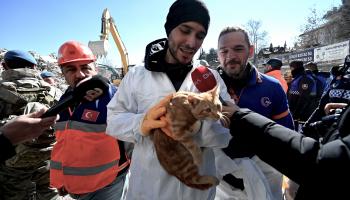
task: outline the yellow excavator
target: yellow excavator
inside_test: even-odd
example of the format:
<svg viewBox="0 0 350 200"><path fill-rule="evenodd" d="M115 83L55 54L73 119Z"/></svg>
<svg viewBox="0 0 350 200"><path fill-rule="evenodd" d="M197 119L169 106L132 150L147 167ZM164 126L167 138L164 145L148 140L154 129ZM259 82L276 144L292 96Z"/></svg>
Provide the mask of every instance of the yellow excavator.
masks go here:
<svg viewBox="0 0 350 200"><path fill-rule="evenodd" d="M109 35L110 32L116 45L118 49L122 63L121 76L116 75L112 75L111 79L114 84L118 86L120 84L121 80L127 72L128 70L129 65L128 54L124 44L120 36L114 21L109 12L107 8L103 10L102 18L102 22L100 40L96 41L89 41L88 45L94 54L97 58L102 57L106 57L106 56L108 52L109 45L108 41Z"/></svg>

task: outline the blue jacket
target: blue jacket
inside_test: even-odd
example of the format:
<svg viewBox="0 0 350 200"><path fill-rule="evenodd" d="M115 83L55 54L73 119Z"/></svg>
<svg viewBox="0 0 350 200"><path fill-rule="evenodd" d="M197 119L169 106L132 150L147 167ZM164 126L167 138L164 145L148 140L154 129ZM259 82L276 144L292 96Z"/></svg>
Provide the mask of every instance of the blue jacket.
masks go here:
<svg viewBox="0 0 350 200"><path fill-rule="evenodd" d="M116 92L117 90L115 86L111 85L109 87L109 93L104 95L95 101L90 102L88 101L81 103L73 108L71 108L72 114L69 112L69 108L59 113L60 117L60 118L58 122L70 120L86 123L93 124L106 124L107 118L107 105ZM92 118L90 119L82 115L86 114L86 110L98 111L96 113L92 113L98 115L96 116L92 116ZM67 88L67 90L63 96L61 97L60 101L65 98L70 94L71 90Z"/></svg>
<svg viewBox="0 0 350 200"><path fill-rule="evenodd" d="M293 119L289 111L287 99L286 95L278 80L271 77L263 74L259 72L254 66L250 66L252 67L249 78L248 83L243 87L233 89L233 88L226 80L225 82L229 93L239 107L244 108L248 108L264 116L273 120L279 124L291 129L294 129ZM222 71L221 75L224 76L223 73ZM228 78L223 78L224 80Z"/></svg>
<svg viewBox="0 0 350 200"><path fill-rule="evenodd" d="M290 87L288 91L288 98L290 109L294 119L300 121L306 121L317 107L320 98L318 95L316 81L314 77L310 74L307 74L304 70L295 76L291 83Z"/></svg>
<svg viewBox="0 0 350 200"><path fill-rule="evenodd" d="M312 123L318 121L319 121L326 115L324 111L324 108L327 103L350 103L350 78L349 74L345 75L340 75L336 77L332 80L331 81L328 87L321 98L319 104L317 108L310 117L305 125L307 127ZM304 135L306 135L315 138L322 137L323 133L327 131L326 129L324 130L316 130L312 130L304 131ZM321 131L323 132L318 132Z"/></svg>

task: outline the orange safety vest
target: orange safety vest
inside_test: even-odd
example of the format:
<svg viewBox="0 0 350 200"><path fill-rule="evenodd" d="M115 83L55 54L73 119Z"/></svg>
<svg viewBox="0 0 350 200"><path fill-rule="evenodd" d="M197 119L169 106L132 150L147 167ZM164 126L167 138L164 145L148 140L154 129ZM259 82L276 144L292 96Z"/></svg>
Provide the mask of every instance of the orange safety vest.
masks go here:
<svg viewBox="0 0 350 200"><path fill-rule="evenodd" d="M277 79L280 83L285 93L287 93L288 87L288 85L285 79L282 77L281 70L275 70L268 72L265 74L273 77Z"/></svg>
<svg viewBox="0 0 350 200"><path fill-rule="evenodd" d="M83 194L93 192L106 186L113 182L117 176L117 173L129 165L129 160L118 167L120 156L120 152L118 143L116 139L110 136L105 133L106 128L106 124L92 124L75 121L62 121L55 124L56 132L56 137L57 143L54 145L51 156L50 171L50 186L58 189L63 187L69 194Z"/></svg>

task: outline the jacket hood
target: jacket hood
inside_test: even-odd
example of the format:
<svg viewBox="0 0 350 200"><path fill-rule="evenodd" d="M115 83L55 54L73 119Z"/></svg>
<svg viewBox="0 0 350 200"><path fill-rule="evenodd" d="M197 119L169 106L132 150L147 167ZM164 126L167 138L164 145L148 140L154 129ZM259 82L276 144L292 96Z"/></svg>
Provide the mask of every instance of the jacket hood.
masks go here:
<svg viewBox="0 0 350 200"><path fill-rule="evenodd" d="M162 38L154 41L150 43L146 46L145 55L145 68L151 71L162 72L166 71L165 70L165 60L164 60L166 53L166 51L168 47L168 43L166 38Z"/></svg>
<svg viewBox="0 0 350 200"><path fill-rule="evenodd" d="M165 62L165 58L168 47L168 41L166 38L162 38L154 41L150 43L146 46L145 55L145 60L144 58L145 64L145 68L150 71L159 72L164 72L166 73L174 70L187 69L192 69L192 62L186 65L180 64L170 64Z"/></svg>

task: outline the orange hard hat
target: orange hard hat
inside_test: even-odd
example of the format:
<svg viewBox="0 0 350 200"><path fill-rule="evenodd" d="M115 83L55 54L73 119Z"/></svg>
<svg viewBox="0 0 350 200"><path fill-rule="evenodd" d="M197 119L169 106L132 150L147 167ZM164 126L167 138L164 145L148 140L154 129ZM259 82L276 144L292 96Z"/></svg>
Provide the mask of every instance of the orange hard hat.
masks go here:
<svg viewBox="0 0 350 200"><path fill-rule="evenodd" d="M78 42L74 41L70 41L66 42L62 45L61 46L58 51L58 65L61 65L69 63L74 62L86 61L88 63L92 62L96 60L96 58L92 52L91 49Z"/></svg>

